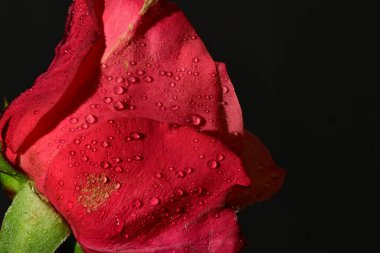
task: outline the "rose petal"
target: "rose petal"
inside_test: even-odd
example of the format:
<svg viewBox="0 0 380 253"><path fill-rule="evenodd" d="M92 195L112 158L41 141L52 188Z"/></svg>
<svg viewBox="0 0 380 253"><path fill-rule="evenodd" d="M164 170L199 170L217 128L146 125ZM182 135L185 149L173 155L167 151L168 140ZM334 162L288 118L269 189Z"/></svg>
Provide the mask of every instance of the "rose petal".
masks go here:
<svg viewBox="0 0 380 253"><path fill-rule="evenodd" d="M73 140L66 143L50 165L43 192L57 209L69 222L77 239L85 247L102 251L114 249L121 250L130 250L140 248L168 247L177 244L192 244L194 240L204 240L206 230L193 230L180 232L188 235L184 238L180 237L169 240L168 234L175 234L177 228L185 225L198 227L198 222L202 221L204 215L223 206L227 195L233 185L248 185L249 181L244 172L240 159L219 141L196 131L190 127L173 128L166 124L144 119L121 118L105 123L101 123L94 129L78 135L82 143L75 145ZM226 233L236 233L235 229Z"/></svg>
<svg viewBox="0 0 380 253"><path fill-rule="evenodd" d="M216 131L219 127L218 101L220 101L221 93L219 89L216 66L204 45L184 15L176 5L169 3L161 2L148 11L145 16L141 16L136 24L127 22L123 16L127 14L112 6L111 1L109 9L106 5L105 17L113 17L120 14L119 19L115 20L117 29L107 29L108 18L104 20L106 25L105 36L110 38L103 61L101 88L92 98L92 102L105 101L103 114L112 114L127 115L131 117L141 117L153 119L158 121L182 125L191 125L200 129ZM118 43L112 44L112 40Z"/></svg>
<svg viewBox="0 0 380 253"><path fill-rule="evenodd" d="M216 64L219 76L221 87L223 94L223 103L222 103L227 124L227 128L229 133L234 133L232 132L238 133L242 135L244 134L243 117L240 105L233 85L229 77L225 63L221 63L217 62Z"/></svg>
<svg viewBox="0 0 380 253"><path fill-rule="evenodd" d="M217 133L209 133L212 135L216 135L237 154L241 155L243 151L243 139L244 131L242 111L237 97L235 91L234 87L228 75L226 65L223 63L216 62L216 66L218 71L218 76L219 80L220 90L223 95L219 110L220 115L219 120L223 123L221 123Z"/></svg>
<svg viewBox="0 0 380 253"><path fill-rule="evenodd" d="M229 209L214 211L206 215L199 217L196 222L187 222L185 224L178 224L170 228L170 230L163 232L154 240L161 243L156 244L152 241L154 245L137 249L127 250L122 251L126 253L145 253L150 252L161 253L165 253L169 252L174 253L181 253L200 252L217 253L221 252L226 253L234 253L239 252L243 245L243 241L240 237L239 228L237 224L237 218L233 210ZM92 250L85 248L85 253L99 253L103 251Z"/></svg>
<svg viewBox="0 0 380 253"><path fill-rule="evenodd" d="M10 105L1 119L0 125L0 129L3 129L2 136L2 143L6 143L11 152L16 153L22 144L26 141L30 143L36 140L55 124L57 120L62 118L62 114L69 111L74 102L73 97L79 100L77 91L82 88L81 82L87 77L86 73L89 68L93 71L91 63L94 59L93 53L91 49L95 42L98 34L97 25L97 21L93 4L83 0L78 0L72 5L66 28L66 36L56 49L56 57L46 73L40 76L36 81L32 89L28 90L20 96ZM86 62L85 67L79 67ZM76 93L76 97L71 95ZM59 101L65 101L60 104ZM6 125L6 131L3 130ZM14 162L15 156L12 157Z"/></svg>
<svg viewBox="0 0 380 253"><path fill-rule="evenodd" d="M71 115L65 114L65 119L55 126L54 130L43 136L21 157L21 163L24 170L36 181L43 182L43 171L39 168L39 164L47 165L59 150L60 143L68 137L79 133L95 126L95 124L88 123L87 117L91 116L99 123L104 122L113 117L141 117L179 125L190 125L201 130L217 132L221 130L224 116L220 114L218 101L222 101L222 94L215 64L202 42L182 12L175 5L168 3L161 3L154 6L143 16L139 15L135 3L143 2L137 0L125 5L128 11L120 13L119 5L126 1L109 1L105 6L103 17L105 38L107 45L106 50L112 48L108 56L102 56L107 60L101 65L100 76L97 80L91 80L85 83L89 87L97 87L95 91L91 88L91 94L79 92L83 96L87 95L86 101L76 104L77 108L71 110ZM114 30L111 25L116 21L111 18L120 14L120 19L124 25L117 23ZM134 28L128 31L130 22L135 22ZM117 36L125 40L115 40ZM121 43L112 44L113 40Z"/></svg>
<svg viewBox="0 0 380 253"><path fill-rule="evenodd" d="M284 170L276 165L270 153L260 140L246 129L244 137L244 147L243 160L247 173L251 180L251 186L247 187L236 187L232 193L228 196L228 203L232 206L237 207L241 207L270 199L279 191L284 181L286 175Z"/></svg>

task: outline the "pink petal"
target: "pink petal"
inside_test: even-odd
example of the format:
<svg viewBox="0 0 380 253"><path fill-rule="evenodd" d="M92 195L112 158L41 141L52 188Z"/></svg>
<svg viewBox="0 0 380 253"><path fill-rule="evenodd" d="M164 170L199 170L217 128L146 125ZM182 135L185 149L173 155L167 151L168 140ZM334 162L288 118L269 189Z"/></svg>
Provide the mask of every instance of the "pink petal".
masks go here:
<svg viewBox="0 0 380 253"><path fill-rule="evenodd" d="M249 185L249 180L245 174L239 158L219 141L188 127L173 128L166 124L144 119L119 118L105 123L98 123L95 128L70 139L50 164L43 192L70 224L76 237L84 247L100 251L114 249L120 250L145 249L160 247L171 247L176 244L198 246L193 244L195 240L204 241L205 236L210 237L207 230L199 229L200 224L209 212L219 209L224 206L226 196L234 185ZM236 234L236 228L230 231L219 231L212 237L225 236L231 233ZM186 225L198 229L181 231L177 229ZM76 138L82 141L75 145ZM231 243L231 247L235 247L237 242ZM229 222L235 222L229 215ZM216 240L213 247L219 247Z"/></svg>
<svg viewBox="0 0 380 253"><path fill-rule="evenodd" d="M244 147L243 160L247 173L251 180L251 186L247 187L238 187L229 195L228 202L231 206L237 207L241 207L270 199L279 191L284 181L286 175L284 170L276 165L270 153L260 140L249 131L245 131L244 140Z"/></svg>
<svg viewBox="0 0 380 253"><path fill-rule="evenodd" d="M66 35L56 50L56 57L46 73L40 76L36 81L32 89L25 92L12 103L1 118L0 129L3 129L2 134L2 142L14 153L19 152L20 147L24 144L25 148L36 140L45 133L50 130L52 126L78 102L87 92L77 92L87 85L86 81L88 69L94 75L92 63L96 57L94 55L101 45L94 46L98 33L97 20L95 14L95 7L91 1L77 0L71 7L66 29ZM16 155L9 156L15 162Z"/></svg>

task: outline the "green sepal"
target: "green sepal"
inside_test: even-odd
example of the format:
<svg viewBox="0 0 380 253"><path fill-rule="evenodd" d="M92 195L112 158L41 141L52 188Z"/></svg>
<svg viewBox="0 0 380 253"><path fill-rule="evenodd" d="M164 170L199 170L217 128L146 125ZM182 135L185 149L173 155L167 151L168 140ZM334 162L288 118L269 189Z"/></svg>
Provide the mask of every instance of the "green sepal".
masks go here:
<svg viewBox="0 0 380 253"><path fill-rule="evenodd" d="M0 233L0 253L53 253L63 242L70 235L70 230L67 224L49 203L38 195L32 184L29 181L15 197L12 204L6 213L3 222Z"/></svg>
<svg viewBox="0 0 380 253"><path fill-rule="evenodd" d="M27 182L28 181L27 177L23 174L14 169L4 158L2 154L0 154L0 185L8 192L14 194L18 193L24 186ZM2 150L2 146L0 142L0 150Z"/></svg>
<svg viewBox="0 0 380 253"><path fill-rule="evenodd" d="M80 243L76 243L74 250L74 253L84 253L84 252L80 245L78 244Z"/></svg>
<svg viewBox="0 0 380 253"><path fill-rule="evenodd" d="M5 110L9 105L9 103L6 97L4 97L3 100L3 110Z"/></svg>
<svg viewBox="0 0 380 253"><path fill-rule="evenodd" d="M141 9L139 14L142 15L144 15L149 9L149 8L158 3L159 0L145 0L142 9Z"/></svg>

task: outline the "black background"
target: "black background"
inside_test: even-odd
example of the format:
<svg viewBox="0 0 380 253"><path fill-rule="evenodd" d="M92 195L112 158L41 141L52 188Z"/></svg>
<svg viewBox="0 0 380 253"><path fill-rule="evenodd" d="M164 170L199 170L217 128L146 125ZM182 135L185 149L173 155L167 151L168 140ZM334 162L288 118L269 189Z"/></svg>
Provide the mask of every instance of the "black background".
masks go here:
<svg viewBox="0 0 380 253"><path fill-rule="evenodd" d="M365 178L372 169L380 169L379 148L380 111L379 78L373 79L379 65L369 64L370 60L378 58L378 31L374 29L377 19L373 7L356 3L351 6L347 2L310 0L255 0L249 1L177 0L199 33L215 60L226 62L244 112L246 128L257 134L269 148L278 164L287 170L288 175L282 191L271 201L251 207L239 214L241 227L247 243L244 252L262 253L325 252L366 252L363 239L363 209ZM1 2L0 27L0 96L5 96L11 100L32 84L35 78L46 70L54 54L54 48L62 36L69 0L48 0L26 1L5 1ZM1 192L0 209L2 216L10 203ZM70 252L70 246L66 243L61 252Z"/></svg>

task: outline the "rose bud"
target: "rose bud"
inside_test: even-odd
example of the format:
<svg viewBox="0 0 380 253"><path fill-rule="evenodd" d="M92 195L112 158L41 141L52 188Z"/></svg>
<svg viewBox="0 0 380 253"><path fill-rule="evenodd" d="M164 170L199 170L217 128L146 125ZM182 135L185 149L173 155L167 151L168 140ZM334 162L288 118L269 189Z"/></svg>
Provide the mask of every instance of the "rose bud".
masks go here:
<svg viewBox="0 0 380 253"><path fill-rule="evenodd" d="M2 116L0 124L3 152L9 162L24 172L34 181L37 188L68 222L75 236L86 252L238 252L242 245L235 214L237 208L270 198L280 189L284 178L284 171L276 166L270 154L259 140L244 129L241 109L224 64L214 62L202 41L182 12L176 5L166 1L120 0L95 1L87 0L76 0L71 7L66 27L66 35L56 50L56 57L47 71L37 79L33 87L15 100Z"/></svg>

